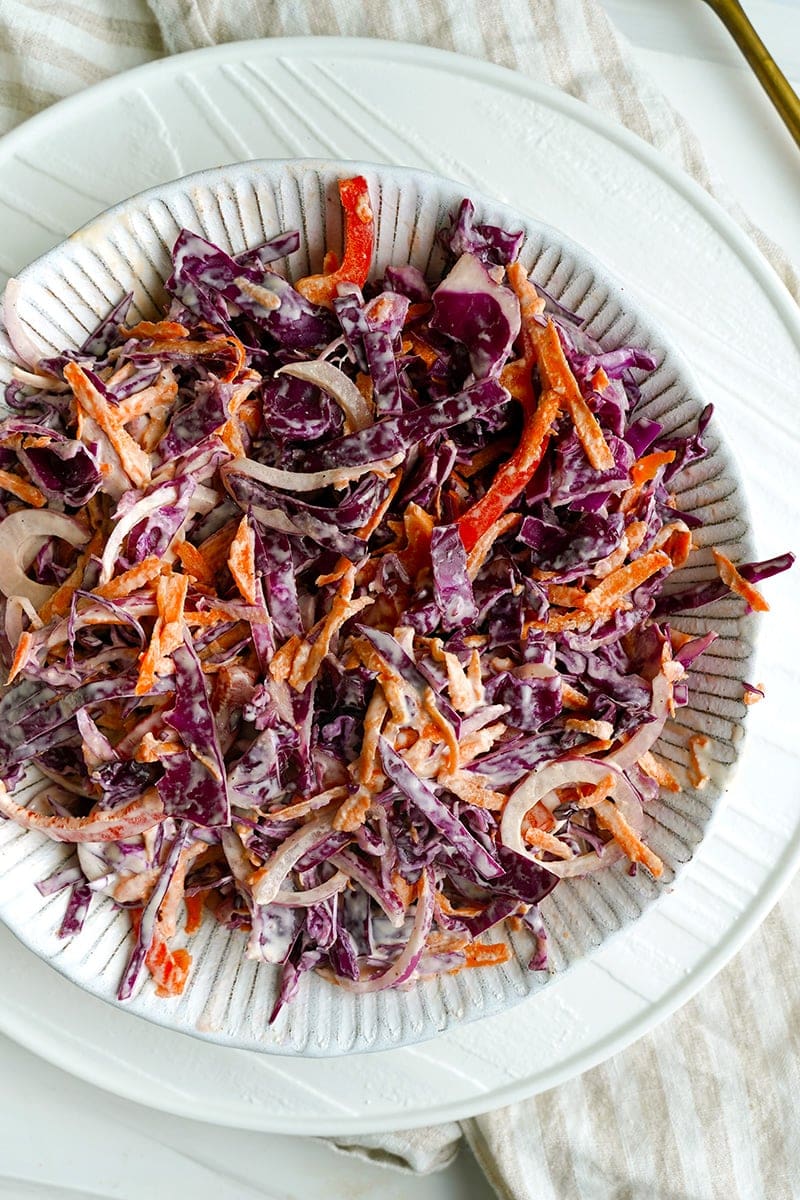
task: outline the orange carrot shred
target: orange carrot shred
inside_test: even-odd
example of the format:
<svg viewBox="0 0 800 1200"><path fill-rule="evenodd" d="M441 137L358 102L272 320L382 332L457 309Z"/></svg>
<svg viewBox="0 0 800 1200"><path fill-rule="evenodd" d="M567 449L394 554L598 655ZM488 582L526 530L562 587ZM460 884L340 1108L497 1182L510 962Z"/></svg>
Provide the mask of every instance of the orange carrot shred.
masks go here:
<svg viewBox="0 0 800 1200"><path fill-rule="evenodd" d="M189 330L180 323L164 320L159 322L141 321L132 327L119 326L119 332L123 337L144 340L159 340L180 339L188 337Z"/></svg>
<svg viewBox="0 0 800 1200"><path fill-rule="evenodd" d="M205 892L201 892L184 896L184 902L186 910L185 933L190 934L197 932L201 925L204 910Z"/></svg>
<svg viewBox="0 0 800 1200"><path fill-rule="evenodd" d="M658 571L671 565L671 560L668 555L660 551L652 551L613 572L592 589L585 597L583 607L587 612L597 614L616 605L618 601L626 596Z"/></svg>
<svg viewBox="0 0 800 1200"><path fill-rule="evenodd" d="M464 952L466 960L465 967L469 968L499 965L510 960L511 956L511 950L509 946L503 943L488 944L477 942L473 942L465 948Z"/></svg>
<svg viewBox="0 0 800 1200"><path fill-rule="evenodd" d="M202 552L189 542L183 541L176 546L177 556L185 571L200 583L209 586L213 586L215 582L214 575Z"/></svg>
<svg viewBox="0 0 800 1200"><path fill-rule="evenodd" d="M162 567L161 559L152 555L103 585L95 589L95 594L105 599L116 599L125 597L149 583L161 573Z"/></svg>
<svg viewBox="0 0 800 1200"><path fill-rule="evenodd" d="M14 657L6 684L10 684L23 668L27 661L34 640L31 632L23 632L20 636L18 640Z"/></svg>
<svg viewBox="0 0 800 1200"><path fill-rule="evenodd" d="M45 497L39 489L32 484L22 479L18 476L8 471L0 469L0 489L4 489L27 504L35 508L42 508L46 503Z"/></svg>
<svg viewBox="0 0 800 1200"><path fill-rule="evenodd" d="M228 559L228 566L242 596L248 604L255 605L258 601L258 586L255 568L255 536L246 515L242 518L235 536L231 542Z"/></svg>
<svg viewBox="0 0 800 1200"><path fill-rule="evenodd" d="M631 467L630 474L633 484L640 485L653 479L661 467L674 461L676 454L676 450L653 452L638 459Z"/></svg>
<svg viewBox="0 0 800 1200"><path fill-rule="evenodd" d="M746 601L752 610L762 612L769 611L769 604L760 592L748 581L744 579L730 559L717 549L712 549L720 577L723 583Z"/></svg>

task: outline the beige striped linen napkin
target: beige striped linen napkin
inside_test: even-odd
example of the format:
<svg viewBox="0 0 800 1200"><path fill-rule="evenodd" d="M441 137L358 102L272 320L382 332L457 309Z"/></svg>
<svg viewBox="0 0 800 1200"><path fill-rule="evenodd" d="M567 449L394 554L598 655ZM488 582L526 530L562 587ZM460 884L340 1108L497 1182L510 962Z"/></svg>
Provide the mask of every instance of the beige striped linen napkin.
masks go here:
<svg viewBox="0 0 800 1200"><path fill-rule="evenodd" d="M574 1080L536 1098L462 1123L338 1143L379 1161L425 1172L447 1165L464 1135L502 1200L795 1200L800 1192L800 883L796 882L743 953L678 1014L623 1053ZM658 147L723 202L748 231L798 300L800 276L778 247L753 226L712 177L692 131L636 65L624 40L612 29L598 0L242 0L48 0L0 0L0 132L57 99L150 58L245 37L317 35L372 36L433 45L494 61L562 89L606 113Z"/></svg>

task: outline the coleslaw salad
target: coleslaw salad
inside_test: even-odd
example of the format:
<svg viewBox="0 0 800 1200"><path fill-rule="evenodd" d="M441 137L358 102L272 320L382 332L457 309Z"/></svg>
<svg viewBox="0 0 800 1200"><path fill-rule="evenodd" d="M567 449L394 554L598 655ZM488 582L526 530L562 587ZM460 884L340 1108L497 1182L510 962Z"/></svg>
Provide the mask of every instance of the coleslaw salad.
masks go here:
<svg viewBox="0 0 800 1200"><path fill-rule="evenodd" d="M666 438L657 424L636 419L637 380L655 364L638 349L606 351L533 285L516 262L523 236L475 222L466 200L441 235L447 265L437 281L401 262L370 284L375 225L365 181L358 176L339 185L346 231L340 260L330 250L322 274L291 283L273 268L299 240L289 232L234 258L185 229L175 244L165 319L126 326L123 301L81 349L46 360L22 361L6 396L14 413L2 426L4 650L10 677L2 701L2 813L78 848L79 863L38 886L71 889L62 932L77 934L95 890L130 908L135 942L118 994L130 997L149 971L162 994L181 992L191 967L189 951L172 947L182 910L196 927L201 904L228 928L247 930L247 955L282 966L275 1016L311 969L358 993L403 985L423 976L501 962L508 947L485 939L501 921L524 922L535 936L532 969L547 965L538 904L561 879L626 859L659 875L662 866L642 837L647 801L679 783L652 751L668 715L688 698L686 670L714 637L685 638L666 619L733 590L752 608L765 607L755 583L789 565L791 556L737 567L719 551L719 585L664 591L665 580L689 558L695 516L674 510L669 480L703 453L702 436ZM16 806L10 792L31 760L50 780L32 809ZM6 323L14 341L13 288Z"/></svg>

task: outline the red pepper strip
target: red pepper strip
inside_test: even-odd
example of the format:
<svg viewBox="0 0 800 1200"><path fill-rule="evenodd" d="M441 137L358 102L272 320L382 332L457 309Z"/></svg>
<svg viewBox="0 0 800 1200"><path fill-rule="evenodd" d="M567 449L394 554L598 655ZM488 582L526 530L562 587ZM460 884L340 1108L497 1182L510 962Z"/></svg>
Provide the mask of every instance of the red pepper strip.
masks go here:
<svg viewBox="0 0 800 1200"><path fill-rule="evenodd" d="M462 541L467 552L471 551L481 537L503 514L524 489L541 462L549 440L552 424L558 413L561 401L555 390L547 390L542 394L538 406L532 411L526 406L523 428L519 445L512 456L499 469L489 489L482 498L458 518L457 523Z"/></svg>
<svg viewBox="0 0 800 1200"><path fill-rule="evenodd" d="M295 284L296 290L313 303L331 307L339 284L346 282L362 287L367 280L372 261L375 238L375 223L367 183L364 177L359 176L339 181L339 191L344 217L344 252L341 265L331 273L306 277Z"/></svg>

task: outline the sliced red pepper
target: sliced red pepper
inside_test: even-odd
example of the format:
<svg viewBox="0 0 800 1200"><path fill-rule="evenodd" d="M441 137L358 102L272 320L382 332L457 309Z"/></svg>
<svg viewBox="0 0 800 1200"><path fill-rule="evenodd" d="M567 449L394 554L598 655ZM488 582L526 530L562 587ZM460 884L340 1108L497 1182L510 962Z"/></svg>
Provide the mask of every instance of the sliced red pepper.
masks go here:
<svg viewBox="0 0 800 1200"><path fill-rule="evenodd" d="M346 282L362 287L367 280L372 261L375 241L375 222L366 180L362 175L339 181L339 191L344 217L344 251L341 265L330 273L306 277L296 284L296 289L312 303L331 307L339 284Z"/></svg>
<svg viewBox="0 0 800 1200"><path fill-rule="evenodd" d="M526 487L542 460L550 437L552 423L559 412L560 397L554 390L545 391L535 409L526 403L522 435L518 446L514 453L499 469L488 491L456 521L466 552L470 552L479 540L503 514Z"/></svg>

